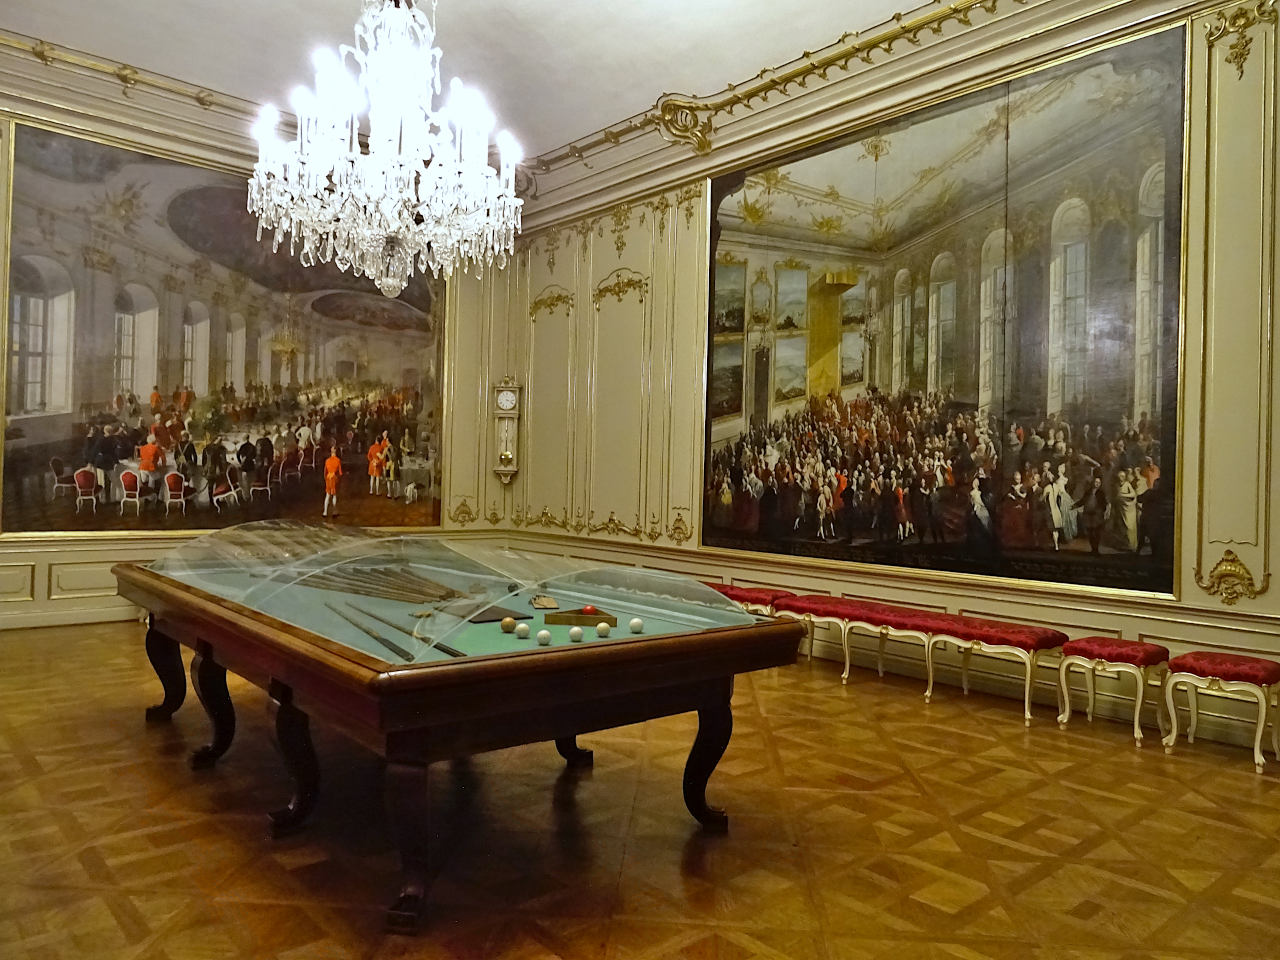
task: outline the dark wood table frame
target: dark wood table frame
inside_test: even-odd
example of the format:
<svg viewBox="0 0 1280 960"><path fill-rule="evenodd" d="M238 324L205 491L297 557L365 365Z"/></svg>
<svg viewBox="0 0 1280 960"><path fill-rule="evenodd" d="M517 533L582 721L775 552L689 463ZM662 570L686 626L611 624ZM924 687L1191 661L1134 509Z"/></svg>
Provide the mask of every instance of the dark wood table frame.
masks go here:
<svg viewBox="0 0 1280 960"><path fill-rule="evenodd" d="M577 745L578 734L696 710L700 723L682 776L685 805L706 831L725 832L728 816L706 802L706 785L732 736L731 698L734 674L793 663L805 628L797 621L770 621L669 636L635 638L563 648L540 649L421 665L394 665L133 564L113 566L121 595L150 611L145 651L164 689L163 701L145 711L148 723L169 721L187 694L180 646L192 648L191 683L213 727L211 741L191 755L193 769L210 768L231 747L236 717L226 684L227 669L268 691L276 742L293 786L289 804L269 815L273 836L299 828L314 807L319 790L319 767L309 732L310 717L322 719L386 759L384 798L403 867L402 890L388 912L388 928L401 933L418 929L429 881L427 783L431 762L549 739L570 765L590 765L593 754Z"/></svg>

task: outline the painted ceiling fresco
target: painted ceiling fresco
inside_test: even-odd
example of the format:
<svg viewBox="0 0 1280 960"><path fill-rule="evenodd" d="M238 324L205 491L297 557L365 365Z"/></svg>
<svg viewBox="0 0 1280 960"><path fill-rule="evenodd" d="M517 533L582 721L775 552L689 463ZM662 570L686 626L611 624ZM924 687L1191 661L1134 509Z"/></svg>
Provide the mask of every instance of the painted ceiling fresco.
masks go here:
<svg viewBox="0 0 1280 960"><path fill-rule="evenodd" d="M1153 129L1158 119L1157 105L1180 86L1180 78L1169 71L1168 47L1180 44L1181 33L1174 31L1076 62L1071 62L874 127L843 146L749 175L745 187L722 205L719 218L726 229L836 246L852 251L874 253L889 250L968 210L1003 201L1007 170L1013 190L1052 169L1066 148L1077 155L1131 131L1117 129L1150 107Z"/></svg>

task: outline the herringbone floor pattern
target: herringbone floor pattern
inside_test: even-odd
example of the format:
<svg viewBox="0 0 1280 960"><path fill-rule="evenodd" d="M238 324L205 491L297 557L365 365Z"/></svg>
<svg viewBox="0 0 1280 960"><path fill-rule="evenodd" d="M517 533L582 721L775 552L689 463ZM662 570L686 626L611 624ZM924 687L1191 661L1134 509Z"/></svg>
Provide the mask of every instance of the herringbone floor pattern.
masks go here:
<svg viewBox="0 0 1280 960"><path fill-rule="evenodd" d="M141 709L159 696L135 624L5 633L0 645L0 956L10 960L222 960L355 960L359 958L644 960L1257 960L1280 957L1280 776L1255 776L1246 750L1201 742L1166 758L1157 746L1135 751L1126 724L1100 721L1059 731L1046 707L1025 731L1018 703L946 688L926 707L918 682L857 671L844 688L833 665L820 661L738 678L734 739L711 784L710 797L731 812L728 837L702 837L680 802L680 776L696 720L681 716L582 738L597 760L589 774L567 773L550 744L503 751L432 770L437 875L426 934L412 939L382 934L383 908L396 890L398 864L386 838L377 759L324 729L315 735L323 769L322 799L308 830L283 841L268 840L263 813L283 800L286 784L270 740L262 692L237 681L238 740L216 771L192 773L185 757L208 733L194 696L167 727L145 728Z"/></svg>

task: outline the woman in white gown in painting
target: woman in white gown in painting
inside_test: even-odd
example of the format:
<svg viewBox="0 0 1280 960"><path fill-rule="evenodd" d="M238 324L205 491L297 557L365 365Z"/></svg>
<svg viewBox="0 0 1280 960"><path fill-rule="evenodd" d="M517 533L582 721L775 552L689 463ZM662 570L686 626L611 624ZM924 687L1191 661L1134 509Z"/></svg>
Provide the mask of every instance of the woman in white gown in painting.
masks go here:
<svg viewBox="0 0 1280 960"><path fill-rule="evenodd" d="M1113 539L1117 549L1133 552L1137 550L1137 492L1131 481L1130 472L1122 469L1117 475L1117 489L1112 504Z"/></svg>
<svg viewBox="0 0 1280 960"><path fill-rule="evenodd" d="M1077 537L1079 532L1077 510L1074 499L1068 492L1069 480L1067 474L1066 463L1058 465L1058 471L1053 484L1061 517L1061 541L1064 546L1070 544Z"/></svg>

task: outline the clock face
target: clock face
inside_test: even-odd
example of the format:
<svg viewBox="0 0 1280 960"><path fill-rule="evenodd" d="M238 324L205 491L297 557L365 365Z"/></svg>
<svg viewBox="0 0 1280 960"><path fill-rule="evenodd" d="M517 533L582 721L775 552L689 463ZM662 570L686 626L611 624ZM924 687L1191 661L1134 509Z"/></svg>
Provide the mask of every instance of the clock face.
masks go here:
<svg viewBox="0 0 1280 960"><path fill-rule="evenodd" d="M497 405L500 409L505 411L514 409L517 401L517 395L515 391L511 390L502 390L497 393Z"/></svg>

